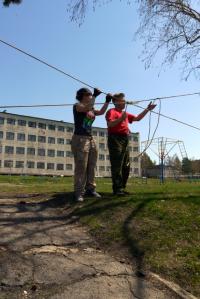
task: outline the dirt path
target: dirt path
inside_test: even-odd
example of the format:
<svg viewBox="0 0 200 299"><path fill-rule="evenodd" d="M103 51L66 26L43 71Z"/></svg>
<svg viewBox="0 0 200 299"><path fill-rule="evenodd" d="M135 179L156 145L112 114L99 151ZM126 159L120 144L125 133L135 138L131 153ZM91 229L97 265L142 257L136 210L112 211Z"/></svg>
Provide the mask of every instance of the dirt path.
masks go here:
<svg viewBox="0 0 200 299"><path fill-rule="evenodd" d="M149 281L135 276L134 271L130 265L119 261L102 251L97 249L95 243L84 228L80 226L75 217L70 217L70 211L64 204L64 200L55 204L54 200L41 201L37 202L30 199L25 199L20 204L20 199L0 199L0 266L0 299L21 299L25 298L44 299L126 299L133 298L146 299L171 299L176 298L170 292L154 285Z"/></svg>

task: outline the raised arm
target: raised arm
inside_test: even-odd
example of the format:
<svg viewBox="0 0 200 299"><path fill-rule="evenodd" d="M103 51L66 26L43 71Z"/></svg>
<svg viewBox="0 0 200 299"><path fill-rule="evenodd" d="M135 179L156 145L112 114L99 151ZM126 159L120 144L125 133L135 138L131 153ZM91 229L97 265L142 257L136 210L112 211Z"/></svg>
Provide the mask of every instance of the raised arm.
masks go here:
<svg viewBox="0 0 200 299"><path fill-rule="evenodd" d="M76 108L77 112L87 112L92 110L95 103L95 100L97 96L101 94L101 91L99 89L95 88L94 89L94 90L91 101L89 102L91 103L86 104L82 103L78 103L76 104Z"/></svg>
<svg viewBox="0 0 200 299"><path fill-rule="evenodd" d="M146 109L142 112L136 116L135 115L135 119L132 121L139 121L144 118L149 111L153 110L156 106L155 104L152 104L152 102L150 102Z"/></svg>
<svg viewBox="0 0 200 299"><path fill-rule="evenodd" d="M112 95L111 94L107 94L106 96L106 100L101 109L99 110L95 110L95 115L100 116L98 115L103 115L106 111L108 107L108 106L112 99Z"/></svg>

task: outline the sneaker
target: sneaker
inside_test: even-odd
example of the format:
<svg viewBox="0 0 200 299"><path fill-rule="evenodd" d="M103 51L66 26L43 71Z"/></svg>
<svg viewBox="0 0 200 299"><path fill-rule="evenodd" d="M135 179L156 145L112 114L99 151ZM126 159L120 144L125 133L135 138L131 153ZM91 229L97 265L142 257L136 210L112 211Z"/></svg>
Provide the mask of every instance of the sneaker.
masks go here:
<svg viewBox="0 0 200 299"><path fill-rule="evenodd" d="M113 192L113 195L119 196L123 196L127 194L122 190L117 190L119 191Z"/></svg>
<svg viewBox="0 0 200 299"><path fill-rule="evenodd" d="M77 202L83 202L84 200L83 196L81 195L79 196L77 196L76 199Z"/></svg>
<svg viewBox="0 0 200 299"><path fill-rule="evenodd" d="M93 197L97 198L101 198L101 195L97 192L94 190L86 190L84 196Z"/></svg>
<svg viewBox="0 0 200 299"><path fill-rule="evenodd" d="M125 191L123 191L125 195L130 195L131 193L127 191L123 190Z"/></svg>

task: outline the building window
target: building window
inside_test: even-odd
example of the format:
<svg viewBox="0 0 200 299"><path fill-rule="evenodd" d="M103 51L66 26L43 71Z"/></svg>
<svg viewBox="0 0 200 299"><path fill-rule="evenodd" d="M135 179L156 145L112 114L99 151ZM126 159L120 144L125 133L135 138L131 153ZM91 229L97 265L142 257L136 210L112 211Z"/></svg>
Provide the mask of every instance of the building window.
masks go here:
<svg viewBox="0 0 200 299"><path fill-rule="evenodd" d="M105 155L101 154L99 154L99 160L105 160Z"/></svg>
<svg viewBox="0 0 200 299"><path fill-rule="evenodd" d="M45 169L45 163L41 162L37 162L37 169Z"/></svg>
<svg viewBox="0 0 200 299"><path fill-rule="evenodd" d="M45 156L45 149L43 149L39 148L38 151L38 156Z"/></svg>
<svg viewBox="0 0 200 299"><path fill-rule="evenodd" d="M51 157L55 157L55 150L48 150L48 156Z"/></svg>
<svg viewBox="0 0 200 299"><path fill-rule="evenodd" d="M108 155L106 155L106 159L109 160L110 160L110 156Z"/></svg>
<svg viewBox="0 0 200 299"><path fill-rule="evenodd" d="M8 118L7 120L7 124L14 125L15 125L15 119Z"/></svg>
<svg viewBox="0 0 200 299"><path fill-rule="evenodd" d="M105 171L105 166L99 166L99 171Z"/></svg>
<svg viewBox="0 0 200 299"><path fill-rule="evenodd" d="M47 169L49 169L54 170L55 166L54 163L47 163Z"/></svg>
<svg viewBox="0 0 200 299"><path fill-rule="evenodd" d="M64 151L57 151L57 157L64 157Z"/></svg>
<svg viewBox="0 0 200 299"><path fill-rule="evenodd" d="M8 154L14 154L14 147L12 146L5 146L5 153Z"/></svg>
<svg viewBox="0 0 200 299"><path fill-rule="evenodd" d="M133 150L134 152L138 152L139 150L139 148L138 147L134 147Z"/></svg>
<svg viewBox="0 0 200 299"><path fill-rule="evenodd" d="M71 127L67 127L67 132L71 132L69 133L73 132L73 128Z"/></svg>
<svg viewBox="0 0 200 299"><path fill-rule="evenodd" d="M66 170L72 170L72 164L66 164Z"/></svg>
<svg viewBox="0 0 200 299"><path fill-rule="evenodd" d="M26 121L25 120L21 120L19 119L18 121L18 125L21 126L26 126Z"/></svg>
<svg viewBox="0 0 200 299"><path fill-rule="evenodd" d="M132 136L130 134L128 138L129 140L130 142L132 140Z"/></svg>
<svg viewBox="0 0 200 299"><path fill-rule="evenodd" d="M101 131L100 130L99 135L100 137L104 137L105 136L105 132Z"/></svg>
<svg viewBox="0 0 200 299"><path fill-rule="evenodd" d="M38 128L45 129L46 129L46 124L42 123L38 123Z"/></svg>
<svg viewBox="0 0 200 299"><path fill-rule="evenodd" d="M58 138L57 141L58 144L64 144L64 139L62 138Z"/></svg>
<svg viewBox="0 0 200 299"><path fill-rule="evenodd" d="M35 142L36 142L36 135L28 135L28 141Z"/></svg>
<svg viewBox="0 0 200 299"><path fill-rule="evenodd" d="M3 139L3 131L0 131L0 139Z"/></svg>
<svg viewBox="0 0 200 299"><path fill-rule="evenodd" d="M65 127L61 126L58 126L58 131L60 131L64 132L65 131Z"/></svg>
<svg viewBox="0 0 200 299"><path fill-rule="evenodd" d="M35 155L35 148L27 148L27 155Z"/></svg>
<svg viewBox="0 0 200 299"><path fill-rule="evenodd" d="M73 157L73 153L70 151L66 151L66 157Z"/></svg>
<svg viewBox="0 0 200 299"><path fill-rule="evenodd" d="M107 166L106 169L107 172L110 172L111 170L111 166Z"/></svg>
<svg viewBox="0 0 200 299"><path fill-rule="evenodd" d="M0 144L0 153L2 153L2 146Z"/></svg>
<svg viewBox="0 0 200 299"><path fill-rule="evenodd" d="M46 143L46 137L44 136L38 136L38 142L45 143Z"/></svg>
<svg viewBox="0 0 200 299"><path fill-rule="evenodd" d="M48 143L51 144L55 144L55 138L53 137L48 137Z"/></svg>
<svg viewBox="0 0 200 299"><path fill-rule="evenodd" d="M134 157L133 160L134 162L138 162L138 157Z"/></svg>
<svg viewBox="0 0 200 299"><path fill-rule="evenodd" d="M92 131L93 136L97 136L97 131L93 130L95 131Z"/></svg>
<svg viewBox="0 0 200 299"><path fill-rule="evenodd" d="M36 122L29 121L28 124L28 126L32 128L36 128Z"/></svg>
<svg viewBox="0 0 200 299"><path fill-rule="evenodd" d="M20 141L25 141L25 134L21 133L18 133L17 136L17 140Z"/></svg>
<svg viewBox="0 0 200 299"><path fill-rule="evenodd" d="M4 163L4 167L7 168L12 168L13 166L13 161L11 160L5 160Z"/></svg>
<svg viewBox="0 0 200 299"><path fill-rule="evenodd" d="M71 139L66 139L66 144L71 144Z"/></svg>
<svg viewBox="0 0 200 299"><path fill-rule="evenodd" d="M138 136L133 136L133 141L138 142L139 139Z"/></svg>
<svg viewBox="0 0 200 299"><path fill-rule="evenodd" d="M129 151L132 151L133 150L131 146L128 147Z"/></svg>
<svg viewBox="0 0 200 299"><path fill-rule="evenodd" d="M24 168L24 161L16 161L16 166L15 164L16 168Z"/></svg>
<svg viewBox="0 0 200 299"><path fill-rule="evenodd" d="M10 132L6 132L6 139L9 140L14 140L14 133Z"/></svg>
<svg viewBox="0 0 200 299"><path fill-rule="evenodd" d="M105 144L103 143L99 143L99 149L105 150Z"/></svg>
<svg viewBox="0 0 200 299"><path fill-rule="evenodd" d="M0 125L4 124L4 118L2 117L0 117Z"/></svg>
<svg viewBox="0 0 200 299"><path fill-rule="evenodd" d="M55 128L55 125L48 125L48 129L51 130L55 130L56 126Z"/></svg>
<svg viewBox="0 0 200 299"><path fill-rule="evenodd" d="M139 169L138 168L134 168L134 174L139 174Z"/></svg>
<svg viewBox="0 0 200 299"><path fill-rule="evenodd" d="M23 147L17 147L16 150L16 154L25 154L25 148Z"/></svg>
<svg viewBox="0 0 200 299"><path fill-rule="evenodd" d="M57 164L57 170L64 170L64 164Z"/></svg>
<svg viewBox="0 0 200 299"><path fill-rule="evenodd" d="M33 168L31 169L35 168L35 162L31 161L27 161L27 168Z"/></svg>

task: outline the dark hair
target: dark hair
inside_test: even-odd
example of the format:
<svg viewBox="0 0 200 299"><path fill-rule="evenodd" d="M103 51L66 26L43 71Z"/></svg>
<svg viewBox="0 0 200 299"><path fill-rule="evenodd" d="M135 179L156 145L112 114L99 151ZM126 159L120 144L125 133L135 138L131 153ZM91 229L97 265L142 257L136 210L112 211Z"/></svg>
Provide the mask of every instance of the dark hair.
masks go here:
<svg viewBox="0 0 200 299"><path fill-rule="evenodd" d="M113 95L113 101L112 99L113 103L117 100L125 97L125 94L123 93L117 93Z"/></svg>
<svg viewBox="0 0 200 299"><path fill-rule="evenodd" d="M91 93L90 89L86 88L82 88L78 90L76 94L76 99L79 101L81 101L84 95L88 95L86 94L92 95L92 91Z"/></svg>

